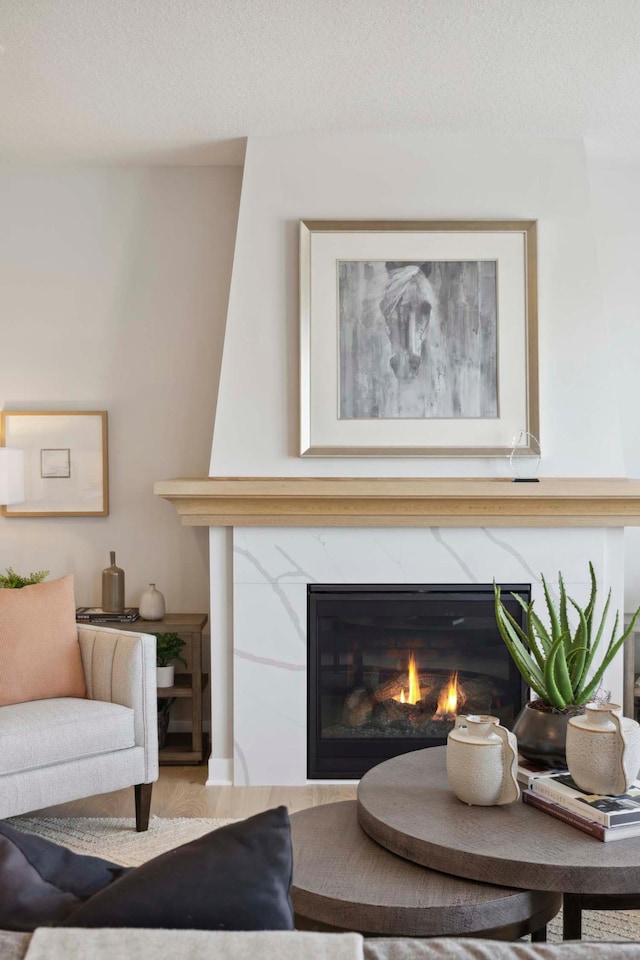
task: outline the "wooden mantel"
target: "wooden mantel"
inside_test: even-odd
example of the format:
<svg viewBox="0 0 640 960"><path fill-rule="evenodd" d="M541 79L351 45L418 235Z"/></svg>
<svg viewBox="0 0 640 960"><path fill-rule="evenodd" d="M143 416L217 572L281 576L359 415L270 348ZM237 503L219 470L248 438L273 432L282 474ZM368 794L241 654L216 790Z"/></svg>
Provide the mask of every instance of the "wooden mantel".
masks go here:
<svg viewBox="0 0 640 960"><path fill-rule="evenodd" d="M596 478L545 478L536 483L520 483L505 479L427 478L423 479L305 478L240 478L175 479L155 482L154 493L174 503L184 525L200 526L405 527L447 526L466 527L490 526L499 527L611 527L640 526L640 480Z"/></svg>

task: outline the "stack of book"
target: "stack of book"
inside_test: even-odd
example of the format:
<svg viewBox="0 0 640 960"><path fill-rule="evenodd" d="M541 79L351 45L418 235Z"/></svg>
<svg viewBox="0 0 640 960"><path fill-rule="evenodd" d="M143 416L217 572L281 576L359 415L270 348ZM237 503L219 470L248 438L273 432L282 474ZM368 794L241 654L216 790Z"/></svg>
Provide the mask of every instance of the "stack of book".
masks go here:
<svg viewBox="0 0 640 960"><path fill-rule="evenodd" d="M113 613L107 612L97 607L80 607L76 609L76 621L82 622L101 623L132 622L138 619L139 615L138 608L133 607L127 608L121 613Z"/></svg>
<svg viewBox="0 0 640 960"><path fill-rule="evenodd" d="M524 802L604 842L635 837L640 837L640 781L634 781L628 792L617 797L589 794L581 790L572 779L568 770L551 770L538 767L526 761L521 761L518 770L518 779L523 789L522 796Z"/></svg>

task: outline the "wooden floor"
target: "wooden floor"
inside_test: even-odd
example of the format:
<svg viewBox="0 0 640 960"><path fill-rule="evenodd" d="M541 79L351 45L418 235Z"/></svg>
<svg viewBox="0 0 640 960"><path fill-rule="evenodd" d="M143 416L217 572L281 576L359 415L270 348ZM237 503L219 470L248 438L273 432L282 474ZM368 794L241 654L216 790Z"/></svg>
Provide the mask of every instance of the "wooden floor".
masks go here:
<svg viewBox="0 0 640 960"><path fill-rule="evenodd" d="M151 814L162 817L243 818L275 806L284 805L292 812L319 804L356 798L356 785L272 787L206 787L207 765L196 767L160 767L160 778L153 788ZM130 789L96 796L49 808L30 815L94 817L134 817L134 790Z"/></svg>

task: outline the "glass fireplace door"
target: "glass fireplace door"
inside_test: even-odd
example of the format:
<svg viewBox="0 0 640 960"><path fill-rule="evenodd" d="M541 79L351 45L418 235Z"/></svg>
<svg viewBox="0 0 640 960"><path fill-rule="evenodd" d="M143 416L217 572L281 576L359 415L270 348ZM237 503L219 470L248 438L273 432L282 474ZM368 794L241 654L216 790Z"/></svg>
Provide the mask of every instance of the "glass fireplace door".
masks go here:
<svg viewBox="0 0 640 960"><path fill-rule="evenodd" d="M443 744L459 713L489 713L499 717L503 725L511 726L524 701L523 683L496 628L492 585L324 586L309 586L309 722L308 777L355 778L383 759L410 750ZM503 585L503 600L513 590L528 598L530 585ZM505 600L512 615L521 623L521 609L515 600Z"/></svg>

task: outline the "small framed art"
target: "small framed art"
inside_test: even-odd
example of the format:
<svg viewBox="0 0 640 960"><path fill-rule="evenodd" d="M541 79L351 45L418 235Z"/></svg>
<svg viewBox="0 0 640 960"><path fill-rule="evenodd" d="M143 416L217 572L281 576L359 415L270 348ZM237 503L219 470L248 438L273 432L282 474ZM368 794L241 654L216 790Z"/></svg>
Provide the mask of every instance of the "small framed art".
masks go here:
<svg viewBox="0 0 640 960"><path fill-rule="evenodd" d="M537 298L537 225L535 221L300 221L301 456L394 456L491 457L508 455L514 438L523 431L539 437L538 408Z"/></svg>
<svg viewBox="0 0 640 960"><path fill-rule="evenodd" d="M2 506L2 514L7 517L84 516L104 516L108 514L108 472L107 411L5 411L0 414L0 439L3 446L24 450L25 470L25 502Z"/></svg>

